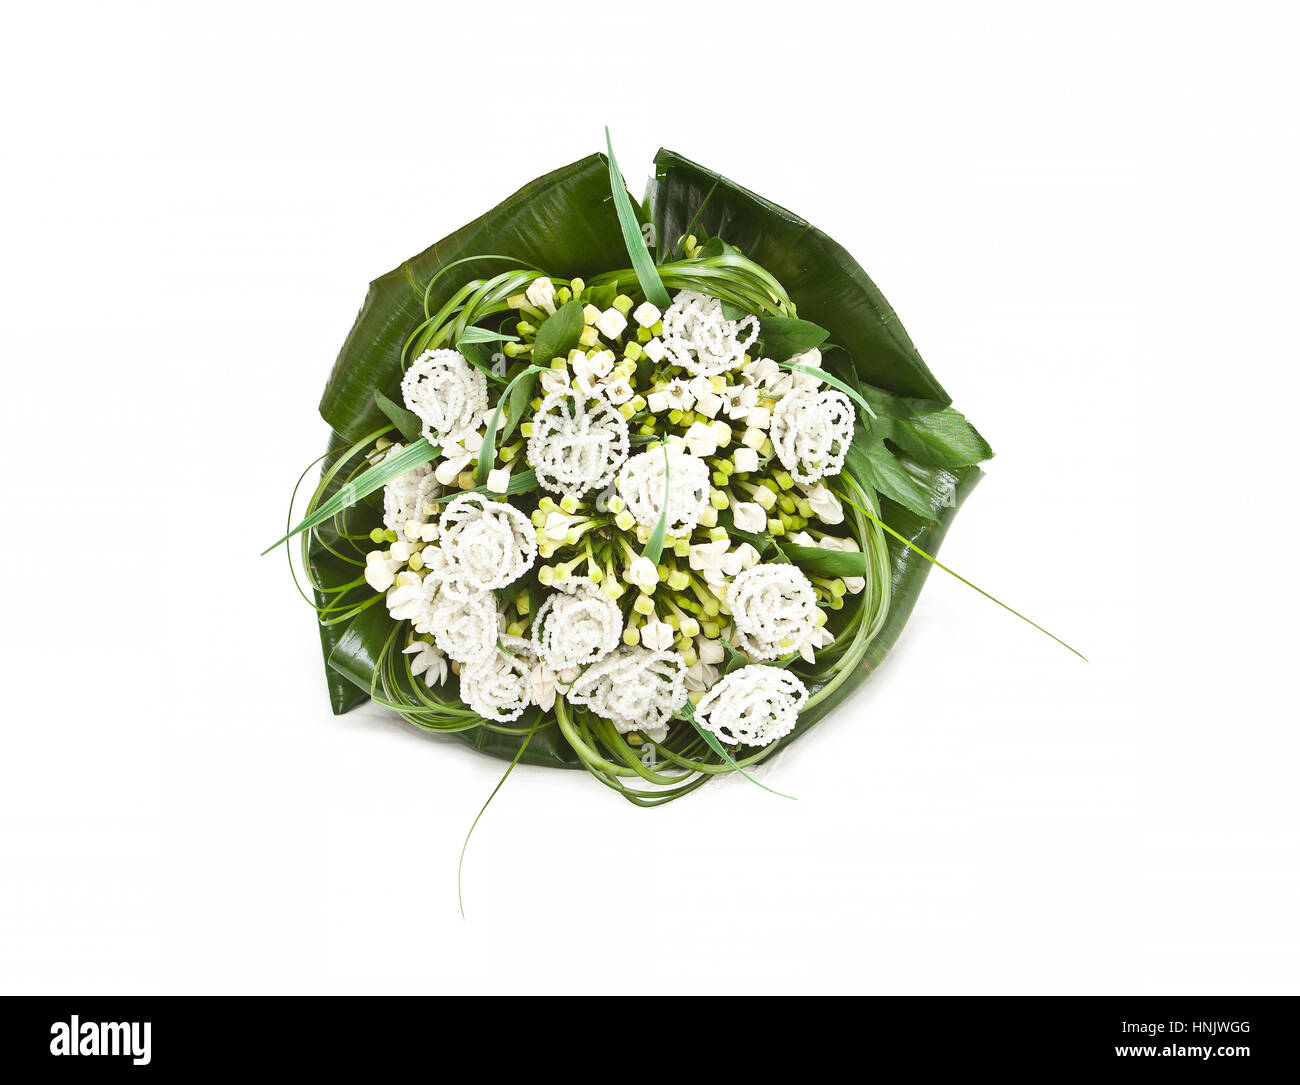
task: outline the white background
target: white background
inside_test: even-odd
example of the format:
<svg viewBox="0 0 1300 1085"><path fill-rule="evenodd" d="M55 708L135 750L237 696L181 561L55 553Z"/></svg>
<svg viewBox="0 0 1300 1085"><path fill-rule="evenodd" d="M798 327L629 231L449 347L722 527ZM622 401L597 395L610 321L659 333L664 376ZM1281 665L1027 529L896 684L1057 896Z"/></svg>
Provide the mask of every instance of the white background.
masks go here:
<svg viewBox="0 0 1300 1085"><path fill-rule="evenodd" d="M850 5L797 3L611 5L262 4L49 4L10 12L3 41L3 394L3 748L0 754L0 989L12 992L1296 992L1300 960L1295 673L1295 325L1300 164L1294 34L1283 5ZM456 909L456 859L467 827L504 766L370 709L330 716L312 619L277 556L256 557L282 524L289 486L326 440L315 402L369 280L482 212L535 176L598 149L607 122L634 189L661 143L696 158L811 219L852 250L892 301L936 374L999 452L943 550L949 563L1084 649L1084 663L947 577L935 574L890 662L847 705L763 772L796 803L726 780L659 811L634 809L583 775L518 769L483 819L466 861L466 922Z"/></svg>

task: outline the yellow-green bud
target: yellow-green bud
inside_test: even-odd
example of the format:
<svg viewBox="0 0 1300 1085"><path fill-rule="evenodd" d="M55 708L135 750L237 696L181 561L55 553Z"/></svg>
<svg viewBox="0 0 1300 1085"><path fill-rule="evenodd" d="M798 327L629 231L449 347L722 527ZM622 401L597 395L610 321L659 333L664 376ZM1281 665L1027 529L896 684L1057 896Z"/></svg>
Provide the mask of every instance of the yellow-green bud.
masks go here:
<svg viewBox="0 0 1300 1085"><path fill-rule="evenodd" d="M615 297L613 303L613 307L623 315L626 316L631 310L633 306L633 301L628 295L620 294Z"/></svg>

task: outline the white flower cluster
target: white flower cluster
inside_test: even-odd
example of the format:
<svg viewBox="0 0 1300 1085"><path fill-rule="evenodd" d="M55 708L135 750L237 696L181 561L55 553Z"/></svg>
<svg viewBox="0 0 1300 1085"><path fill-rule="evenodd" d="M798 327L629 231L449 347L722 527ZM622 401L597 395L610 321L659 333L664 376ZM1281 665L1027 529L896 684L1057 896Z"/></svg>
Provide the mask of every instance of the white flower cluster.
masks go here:
<svg viewBox="0 0 1300 1085"><path fill-rule="evenodd" d="M627 459L618 477L617 488L632 515L641 526L653 530L659 521L667 491L667 535L675 537L689 535L699 523L702 514L710 502L709 469L703 460L684 451L680 443L669 442L667 457L662 445Z"/></svg>
<svg viewBox="0 0 1300 1085"><path fill-rule="evenodd" d="M457 578L472 587L489 590L507 586L528 571L534 563L538 550L534 526L525 514L507 503L495 501L482 494L468 493L453 499L443 512L439 530L447 574Z"/></svg>
<svg viewBox="0 0 1300 1085"><path fill-rule="evenodd" d="M528 442L527 456L542 487L554 493L580 493L610 485L629 454L629 426L620 411L601 395L589 395L565 390L548 394L532 418L533 430Z"/></svg>
<svg viewBox="0 0 1300 1085"><path fill-rule="evenodd" d="M804 485L811 485L826 476L840 473L854 433L854 411L852 403L843 393L800 388L792 391L782 397L772 414L770 436L778 459L795 480Z"/></svg>
<svg viewBox="0 0 1300 1085"><path fill-rule="evenodd" d="M758 564L742 572L731 582L728 598L740 645L753 659L768 660L800 651L814 635L817 618L817 595L806 575L796 566L789 564Z"/></svg>
<svg viewBox="0 0 1300 1085"><path fill-rule="evenodd" d="M410 656L410 668L413 678L423 675L426 685L431 688L445 680L448 670L446 658L435 645L424 640L413 640L403 651L404 655Z"/></svg>
<svg viewBox="0 0 1300 1085"><path fill-rule="evenodd" d="M441 490L431 465L426 463L413 468L387 484L384 489L384 523L387 528L412 539L420 539L420 530L434 510L430 502L440 494ZM403 451L403 445L395 443L389 449L385 459L392 458Z"/></svg>
<svg viewBox="0 0 1300 1085"><path fill-rule="evenodd" d="M621 610L588 577L573 577L555 583L555 589L538 609L532 628L533 645L540 659L554 670L559 671L594 663L613 651L620 641L623 625Z"/></svg>
<svg viewBox="0 0 1300 1085"><path fill-rule="evenodd" d="M696 375L708 376L723 373L743 363L746 349L756 340L760 326L755 316L747 316L739 321L727 320L719 299L692 291L684 290L677 293L668 309L662 315L662 341L668 361Z"/></svg>
<svg viewBox="0 0 1300 1085"><path fill-rule="evenodd" d="M457 351L448 349L426 351L416 358L404 375L401 388L406 407L421 419L423 435L433 444L441 446L458 441L478 429L488 408L485 376Z"/></svg>
<svg viewBox="0 0 1300 1085"><path fill-rule="evenodd" d="M460 674L460 694L465 704L484 718L501 724L518 718L534 700L530 683L536 661L533 646L525 638L501 635L499 646L482 661L464 666Z"/></svg>
<svg viewBox="0 0 1300 1085"><path fill-rule="evenodd" d="M799 678L783 668L752 663L732 672L709 690L696 706L695 717L698 723L725 742L758 747L765 746L789 734L796 724L799 712L808 701L808 690Z"/></svg>
<svg viewBox="0 0 1300 1085"><path fill-rule="evenodd" d="M684 707L687 698L685 662L678 653L624 645L589 667L575 680L568 693L570 703L588 706L592 712L612 722L620 733L640 731L655 741L662 741L673 716Z"/></svg>

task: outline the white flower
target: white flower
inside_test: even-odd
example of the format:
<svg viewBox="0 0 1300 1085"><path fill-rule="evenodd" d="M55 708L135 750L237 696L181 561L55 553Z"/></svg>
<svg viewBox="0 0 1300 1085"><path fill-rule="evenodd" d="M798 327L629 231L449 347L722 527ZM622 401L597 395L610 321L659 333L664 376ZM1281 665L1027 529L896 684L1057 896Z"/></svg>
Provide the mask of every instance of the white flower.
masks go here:
<svg viewBox="0 0 1300 1085"><path fill-rule="evenodd" d="M483 660L465 665L460 671L460 695L465 704L485 719L502 724L517 719L532 702L530 679L535 660L532 645L524 638L502 635L496 649Z"/></svg>
<svg viewBox="0 0 1300 1085"><path fill-rule="evenodd" d="M652 619L646 622L640 629L640 642L645 648L658 651L666 651L672 648L674 640L674 633L672 628L668 623Z"/></svg>
<svg viewBox="0 0 1300 1085"><path fill-rule="evenodd" d="M589 355L578 354L571 363L578 389L589 397L597 395L599 390L597 386L600 380L608 376L612 370L615 359L614 354L608 350L602 350Z"/></svg>
<svg viewBox="0 0 1300 1085"><path fill-rule="evenodd" d="M738 530L754 533L766 531L767 521L765 510L756 502L734 501L730 505L735 526Z"/></svg>
<svg viewBox="0 0 1300 1085"><path fill-rule="evenodd" d="M742 542L736 548L734 552L739 562L741 569L748 569L759 563L761 557L757 549L747 542Z"/></svg>
<svg viewBox="0 0 1300 1085"><path fill-rule="evenodd" d="M649 301L645 301L635 309L632 314L638 325L645 328L650 328L661 319L661 311Z"/></svg>
<svg viewBox="0 0 1300 1085"><path fill-rule="evenodd" d="M829 489L824 483L820 482L811 487L801 487L813 511L823 523L830 525L841 524L845 518L840 500Z"/></svg>
<svg viewBox="0 0 1300 1085"><path fill-rule="evenodd" d="M505 495L508 489L511 471L510 466L494 469L487 472L486 487L490 492Z"/></svg>
<svg viewBox="0 0 1300 1085"><path fill-rule="evenodd" d="M641 731L654 741L663 741L671 718L686 704L685 667L682 658L677 653L623 645L610 655L586 669L573 684L567 695L571 703L588 707L595 714L611 721L620 733Z"/></svg>
<svg viewBox="0 0 1300 1085"><path fill-rule="evenodd" d="M446 658L433 644L423 640L415 640L403 650L403 654L411 656L410 669L413 677L423 676L427 686L432 687L445 681L448 670Z"/></svg>
<svg viewBox="0 0 1300 1085"><path fill-rule="evenodd" d="M540 659L557 671L595 662L613 650L619 642L622 634L622 617L619 607L609 599L587 577L573 577L555 583L555 589L542 604L535 617L532 629L533 644Z"/></svg>
<svg viewBox="0 0 1300 1085"><path fill-rule="evenodd" d="M796 482L808 486L828 475L839 474L854 433L854 409L847 395L833 391L819 392L805 388L792 391L781 399L773 413L770 434L777 457Z"/></svg>
<svg viewBox="0 0 1300 1085"><path fill-rule="evenodd" d="M448 573L472 587L489 590L503 587L515 581L532 567L537 555L537 543L533 525L524 513L506 503L493 500L482 494L466 493L452 500L445 508L440 523L441 545Z"/></svg>
<svg viewBox="0 0 1300 1085"><path fill-rule="evenodd" d="M797 722L798 714L808 700L808 691L798 677L779 667L760 665L749 665L732 672L709 690L696 706L695 719L700 725L728 743L760 747L768 745L790 733Z"/></svg>
<svg viewBox="0 0 1300 1085"><path fill-rule="evenodd" d="M432 444L442 446L447 440L456 441L478 428L487 409L486 379L482 372L469 364L458 351L446 349L424 351L411 365L402 379L402 392L405 405L422 420L422 433Z"/></svg>
<svg viewBox="0 0 1300 1085"><path fill-rule="evenodd" d="M730 417L738 421L746 418L749 410L754 408L759 403L759 394L756 387L749 383L729 385L719 393L722 399L724 412ZM742 372L742 381L744 376Z"/></svg>
<svg viewBox="0 0 1300 1085"><path fill-rule="evenodd" d="M660 338L656 337L649 340L642 348L644 353L655 363L660 362L666 354L666 349Z"/></svg>
<svg viewBox="0 0 1300 1085"><path fill-rule="evenodd" d="M659 585L659 576L657 567L654 562L644 556L638 556L630 562L625 572L625 579L648 593L653 591Z"/></svg>
<svg viewBox="0 0 1300 1085"><path fill-rule="evenodd" d="M567 368L554 369L549 368L540 374L540 385L545 394L561 394L568 393L570 377Z"/></svg>
<svg viewBox="0 0 1300 1085"><path fill-rule="evenodd" d="M612 307L605 310L595 322L595 326L606 339L613 340L620 336L628 324L627 319L618 309Z"/></svg>
<svg viewBox="0 0 1300 1085"><path fill-rule="evenodd" d="M810 664L815 663L815 651L832 643L835 637L825 625L815 628L812 635L800 648L800 656Z"/></svg>
<svg viewBox="0 0 1300 1085"><path fill-rule="evenodd" d="M721 641L701 637L696 640L697 651L700 661L706 664L715 665L722 663L725 657L725 650Z"/></svg>
<svg viewBox="0 0 1300 1085"><path fill-rule="evenodd" d="M532 418L533 429L527 448L527 458L542 487L553 493L579 493L609 485L627 458L629 446L628 425L622 414L601 395L588 396L567 391L548 395Z"/></svg>
<svg viewBox="0 0 1300 1085"><path fill-rule="evenodd" d="M549 314L553 314L555 310L554 300L555 296L555 288L551 279L547 277L539 277L531 282L526 291L526 297L531 304Z"/></svg>
<svg viewBox="0 0 1300 1085"><path fill-rule="evenodd" d="M685 684L688 691L695 691L702 692L711 688L718 680L719 672L716 666L705 662L701 659L686 669Z"/></svg>
<svg viewBox="0 0 1300 1085"><path fill-rule="evenodd" d="M439 495L441 491L431 465L425 462L384 485L384 526L400 534L408 534L408 524L423 525L427 519L426 504ZM403 445L396 443L389 448L385 461L403 452Z"/></svg>
<svg viewBox="0 0 1300 1085"><path fill-rule="evenodd" d="M694 396L687 382L679 378L675 378L666 385L650 393L647 398L647 405L652 414L663 413L674 409L684 411L689 410L694 404Z"/></svg>
<svg viewBox="0 0 1300 1085"><path fill-rule="evenodd" d="M680 291L662 316L663 332L661 337L670 362L694 374L707 376L722 373L743 363L745 351L755 340L759 331L758 320L752 316L747 316L738 322L725 319L719 299L691 291Z"/></svg>
<svg viewBox="0 0 1300 1085"><path fill-rule="evenodd" d="M709 423L697 420L691 424L684 437L687 447L692 455L702 458L706 458L715 455L717 448L717 436Z"/></svg>
<svg viewBox="0 0 1300 1085"><path fill-rule="evenodd" d="M545 711L549 710L553 707L557 693L557 677L553 669L545 663L538 662L534 665L529 677L529 693L533 703Z"/></svg>
<svg viewBox="0 0 1300 1085"><path fill-rule="evenodd" d="M491 591L473 587L452 580L430 576L426 580L440 580L439 586L428 613L427 629L416 626L418 631L432 633L439 648L454 660L463 664L480 662L488 658L496 648L499 622L495 599Z"/></svg>
<svg viewBox="0 0 1300 1085"><path fill-rule="evenodd" d="M618 490L636 521L651 531L659 521L667 489L667 534L674 537L689 535L699 522L702 511L709 502L709 469L704 461L683 451L681 445L674 442L669 444L666 458L663 445L629 458L618 475ZM671 485L667 485L665 477L666 459Z"/></svg>
<svg viewBox="0 0 1300 1085"><path fill-rule="evenodd" d="M736 471L740 473L756 472L759 468L759 456L756 450L748 446L743 446L734 450L732 458Z"/></svg>
<svg viewBox="0 0 1300 1085"><path fill-rule="evenodd" d="M817 616L817 599L815 590L805 574L796 566L789 564L759 564L741 572L731 583L728 600L740 645L752 658L766 660L795 653L812 637Z"/></svg>
<svg viewBox="0 0 1300 1085"><path fill-rule="evenodd" d="M424 575L410 571L404 571L397 574L394 584L387 593L385 603L391 617L397 621L409 621L417 633L429 634L433 632L432 624L433 616L432 604L441 582L436 576Z"/></svg>
<svg viewBox="0 0 1300 1085"><path fill-rule="evenodd" d="M375 550L367 554L364 576L369 586L377 592L386 592L393 584L397 573L404 563L393 560L386 550Z"/></svg>

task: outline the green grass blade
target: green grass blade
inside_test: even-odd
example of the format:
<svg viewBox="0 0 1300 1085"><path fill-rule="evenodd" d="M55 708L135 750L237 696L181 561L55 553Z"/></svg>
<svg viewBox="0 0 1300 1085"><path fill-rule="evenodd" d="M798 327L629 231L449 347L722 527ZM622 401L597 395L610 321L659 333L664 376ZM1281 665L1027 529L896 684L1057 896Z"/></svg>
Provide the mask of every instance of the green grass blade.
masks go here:
<svg viewBox="0 0 1300 1085"><path fill-rule="evenodd" d="M752 783L764 790L779 797L796 801L796 797L782 793L763 784L752 777L742 769L725 749L715 735L700 724L695 717L694 706L688 701L682 714L691 724L713 751L723 758L734 770Z"/></svg>
<svg viewBox="0 0 1300 1085"><path fill-rule="evenodd" d="M1062 639L961 575L932 556L902 535L869 511L854 504L855 508L891 536L926 560L1055 641L1087 663L1087 657Z"/></svg>
<svg viewBox="0 0 1300 1085"><path fill-rule="evenodd" d="M873 419L877 417L875 412L868 403L857 390L822 369L784 361L777 363L780 367L814 376L847 395L854 401Z"/></svg>
<svg viewBox="0 0 1300 1085"><path fill-rule="evenodd" d="M647 299L662 310L668 308L671 302L656 266L649 252L614 154L608 126L606 132L611 188L623 237L636 277Z"/></svg>
<svg viewBox="0 0 1300 1085"><path fill-rule="evenodd" d="M484 485L495 460L496 451L495 447L502 411L508 400L512 389L524 378L543 371L544 367L530 366L518 374L507 384L500 397L496 406L489 416L475 471L475 482L480 486Z"/></svg>
<svg viewBox="0 0 1300 1085"><path fill-rule="evenodd" d="M663 446L665 462L665 481L663 505L657 522L651 533L642 555L657 565L662 554L666 532L669 502L670 466L668 446L666 442Z"/></svg>
<svg viewBox="0 0 1300 1085"><path fill-rule="evenodd" d="M298 525L262 552L263 556L298 534L318 526L401 475L412 469L437 458L441 450L422 437L396 455L387 457L384 461L369 468L355 479L349 481Z"/></svg>

